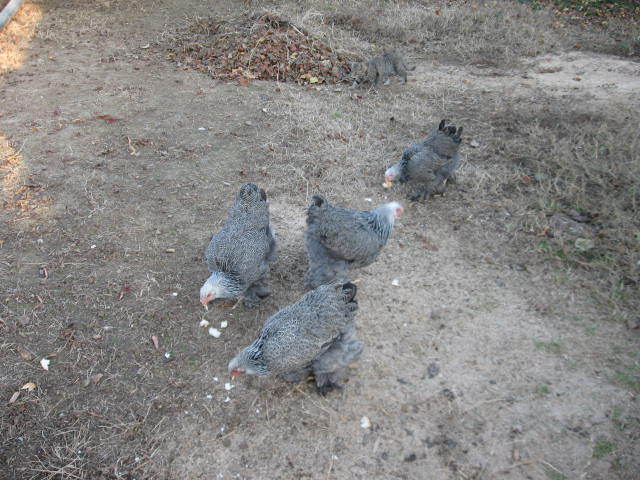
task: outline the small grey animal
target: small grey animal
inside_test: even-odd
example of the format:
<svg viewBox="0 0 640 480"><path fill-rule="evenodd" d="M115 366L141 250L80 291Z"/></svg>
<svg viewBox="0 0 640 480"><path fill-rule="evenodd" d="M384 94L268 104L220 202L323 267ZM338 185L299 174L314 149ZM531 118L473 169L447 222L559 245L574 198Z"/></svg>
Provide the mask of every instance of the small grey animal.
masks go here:
<svg viewBox="0 0 640 480"><path fill-rule="evenodd" d="M305 280L305 286L309 289L336 281L347 281L347 269L365 267L374 262L390 236L396 218L402 214L404 208L397 202L387 203L371 211L363 211L333 206L322 196L314 195L307 213L307 229L304 233L309 265Z"/></svg>
<svg viewBox="0 0 640 480"><path fill-rule="evenodd" d="M269 212L266 192L253 184L246 184L241 187L228 213L228 218L220 231L213 236L205 252L208 267L211 274L200 290L200 302L204 305L217 298L236 298L244 295L243 303L247 306L255 306L270 293L263 280L269 270L269 266L276 258L276 243L273 231L269 224Z"/></svg>
<svg viewBox="0 0 640 480"><path fill-rule="evenodd" d="M347 367L358 359L363 349L363 343L356 338L355 316L358 305L355 299L357 288L353 283L336 284L323 285L307 293L296 302L267 319L256 340L240 352L228 365L228 371L232 377L243 374L280 375L288 381L297 382L303 381L313 372L318 392L323 395L335 388L341 388L340 381Z"/></svg>
<svg viewBox="0 0 640 480"><path fill-rule="evenodd" d="M423 141L411 144L403 153L401 161L389 168L385 173L385 187L390 187L394 180L403 183L411 181L422 185L410 198L411 200L428 199L431 194L442 194L446 189L447 182L455 183L457 179L455 173L460 163L459 151L463 127L458 128L453 125L447 125L447 120L443 119L437 128L431 131Z"/></svg>
<svg viewBox="0 0 640 480"><path fill-rule="evenodd" d="M415 70L415 66L408 67L399 52L395 51L384 52L381 56L375 57L365 62L350 62L351 76L354 80L352 87L366 83L379 87L381 83L387 86L390 82L390 75L395 75L401 77L406 84L407 82L407 71Z"/></svg>

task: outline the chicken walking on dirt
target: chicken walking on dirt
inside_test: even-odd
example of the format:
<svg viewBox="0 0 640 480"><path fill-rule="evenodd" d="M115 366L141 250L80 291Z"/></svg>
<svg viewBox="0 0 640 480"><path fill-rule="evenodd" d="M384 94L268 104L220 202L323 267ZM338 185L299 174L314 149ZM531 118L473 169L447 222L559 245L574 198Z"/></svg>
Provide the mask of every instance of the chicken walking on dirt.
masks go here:
<svg viewBox="0 0 640 480"><path fill-rule="evenodd" d="M390 187L394 180L403 183L411 181L421 185L415 193L410 196L410 200L428 199L431 194L442 194L446 189L447 182L456 183L456 177L455 173L460 163L459 149L461 142L462 127L457 128L453 125L447 125L447 120L442 120L437 128L433 129L423 141L411 144L403 153L401 161L389 168L385 173L385 187Z"/></svg>
<svg viewBox="0 0 640 480"><path fill-rule="evenodd" d="M312 203L308 209L305 237L309 266L305 279L305 287L309 289L336 281L344 282L348 280L348 269L366 267L374 262L387 242L396 220L403 212L403 207L397 202L387 203L371 211L362 211L334 206L321 196L317 195L312 198Z"/></svg>
<svg viewBox="0 0 640 480"><path fill-rule="evenodd" d="M211 274L200 290L200 302L204 305L217 298L237 298L243 296L244 306L257 306L261 299L271 294L263 282L269 270L269 264L275 260L276 252L276 243L272 229L269 224L269 210L265 191L252 184L245 184L241 188L228 214L227 221L219 232L213 236L205 252L208 267Z"/></svg>
<svg viewBox="0 0 640 480"><path fill-rule="evenodd" d="M256 340L242 351L229 363L228 370L231 376L237 376L242 374L279 375L291 382L300 382L305 380L310 374L314 375L318 391L322 396L335 388L341 388L340 382L348 366L358 360L363 348L363 343L356 338L355 316L358 305L355 299L357 288L353 283L336 284L322 286L307 293L296 302L267 319Z"/></svg>

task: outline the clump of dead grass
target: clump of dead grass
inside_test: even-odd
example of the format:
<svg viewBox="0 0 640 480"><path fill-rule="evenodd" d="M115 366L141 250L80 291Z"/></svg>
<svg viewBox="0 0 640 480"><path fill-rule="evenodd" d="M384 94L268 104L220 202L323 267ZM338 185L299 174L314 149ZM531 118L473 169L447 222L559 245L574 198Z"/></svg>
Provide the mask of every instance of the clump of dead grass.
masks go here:
<svg viewBox="0 0 640 480"><path fill-rule="evenodd" d="M307 2L296 18L298 23L328 41L333 40L332 46L365 56L385 48L400 48L413 56L447 63L508 68L520 64L523 58L574 48L626 55L636 54L634 39L638 38L638 26L613 20L609 27L597 30L584 28L556 15L547 10L534 10L530 6L512 1L496 1L484 3L402 1L398 2L360 1L335 2L323 0ZM288 5L288 11L296 8Z"/></svg>
<svg viewBox="0 0 640 480"><path fill-rule="evenodd" d="M48 210L51 200L42 196L44 189L42 185L34 183L28 171L25 161L21 154L20 150L15 150L1 132L0 135L0 222L10 221L38 214L45 214Z"/></svg>
<svg viewBox="0 0 640 480"><path fill-rule="evenodd" d="M462 5L447 3L424 4L399 2L384 6L371 6L374 12L363 12L361 5L355 5L339 13L327 16L326 21L347 28L377 44L397 44L406 45L420 55L439 60L449 60L457 63L491 65L511 65L524 55L534 56L557 46L558 42L552 19L549 15L532 14L530 9L516 4L504 3L484 5Z"/></svg>
<svg viewBox="0 0 640 480"><path fill-rule="evenodd" d="M49 480L60 478L87 479L110 478L133 478L137 475L144 479L149 460L148 455L143 452L157 446L157 442L152 441L144 448L128 437L131 424L113 424L103 421L95 422L77 419L72 424L59 427L48 426L43 433L48 440L41 445L38 453L24 470L30 479Z"/></svg>
<svg viewBox="0 0 640 480"><path fill-rule="evenodd" d="M0 32L0 76L21 67L24 62L29 44L38 24L41 20L42 16L41 7L26 2L18 11L13 18Z"/></svg>
<svg viewBox="0 0 640 480"><path fill-rule="evenodd" d="M519 228L532 234L539 249L557 259L594 272L601 276L605 285L599 294L613 305L637 306L640 283L640 160L640 136L636 127L640 118L632 109L612 113L584 109L563 102L550 105L512 105L490 120L496 134L490 141L495 158L501 158L511 164L510 177L498 179L499 187L504 195L514 200L524 213ZM549 217L555 213L577 212L584 216L591 239L580 240L563 238L562 234L549 229Z"/></svg>

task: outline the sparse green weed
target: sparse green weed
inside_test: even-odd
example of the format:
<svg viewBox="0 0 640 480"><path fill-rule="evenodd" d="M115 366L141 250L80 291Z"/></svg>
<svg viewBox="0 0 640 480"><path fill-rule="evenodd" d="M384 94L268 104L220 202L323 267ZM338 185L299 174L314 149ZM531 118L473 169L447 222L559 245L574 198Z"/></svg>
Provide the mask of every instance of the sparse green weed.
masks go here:
<svg viewBox="0 0 640 480"><path fill-rule="evenodd" d="M594 446L593 457L597 459L601 459L610 454L616 451L618 445L608 440L602 439L598 440Z"/></svg>
<svg viewBox="0 0 640 480"><path fill-rule="evenodd" d="M543 386L539 386L537 390L540 395L548 395L552 392L551 391L550 387L546 385L541 385Z"/></svg>
<svg viewBox="0 0 640 480"><path fill-rule="evenodd" d="M534 340L534 346L538 349L544 350L548 353L559 354L563 352L564 348L560 343L554 341L550 342L546 342Z"/></svg>
<svg viewBox="0 0 640 480"><path fill-rule="evenodd" d="M548 479L551 480L567 480L568 477L567 477L562 473L547 466L545 466L545 473Z"/></svg>
<svg viewBox="0 0 640 480"><path fill-rule="evenodd" d="M640 369L636 366L631 367L622 367L625 369L617 371L614 378L616 382L628 388L637 392L640 392Z"/></svg>

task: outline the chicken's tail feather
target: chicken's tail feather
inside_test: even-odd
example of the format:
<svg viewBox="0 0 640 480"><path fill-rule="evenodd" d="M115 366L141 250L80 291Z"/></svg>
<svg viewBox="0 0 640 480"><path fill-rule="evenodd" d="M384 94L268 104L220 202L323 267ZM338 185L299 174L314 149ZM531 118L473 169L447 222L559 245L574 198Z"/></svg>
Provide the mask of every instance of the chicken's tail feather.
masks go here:
<svg viewBox="0 0 640 480"><path fill-rule="evenodd" d="M327 203L325 198L320 195L315 195L313 196L312 197L312 206L318 207L322 207L323 206Z"/></svg>
<svg viewBox="0 0 640 480"><path fill-rule="evenodd" d="M346 297L346 302L350 302L354 301L357 291L357 286L351 282L347 282L342 285L342 290Z"/></svg>
<svg viewBox="0 0 640 480"><path fill-rule="evenodd" d="M325 198L319 195L314 195L310 204L307 211L307 224L310 225L316 222L321 215L321 212L327 208L328 204Z"/></svg>

